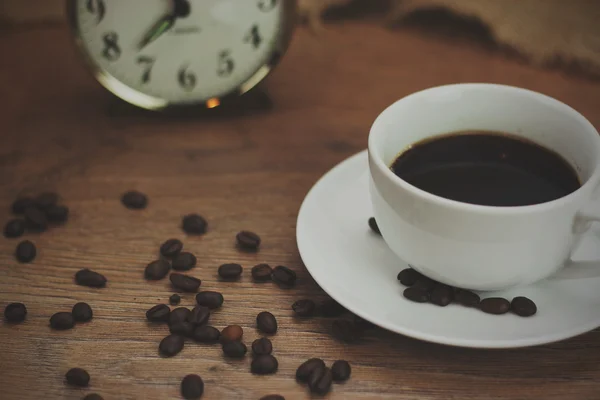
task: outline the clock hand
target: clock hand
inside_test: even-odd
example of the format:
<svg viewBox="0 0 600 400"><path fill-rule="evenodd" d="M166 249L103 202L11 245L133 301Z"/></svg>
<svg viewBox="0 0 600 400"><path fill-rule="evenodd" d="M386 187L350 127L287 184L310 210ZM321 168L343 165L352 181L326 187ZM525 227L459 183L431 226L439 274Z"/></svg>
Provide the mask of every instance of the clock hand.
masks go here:
<svg viewBox="0 0 600 400"><path fill-rule="evenodd" d="M188 16L190 12L190 5L188 0L171 0L172 8L172 12L164 16L153 25L145 35L138 45L138 50L141 50L145 47L159 38L166 32L172 28L177 18L184 18Z"/></svg>

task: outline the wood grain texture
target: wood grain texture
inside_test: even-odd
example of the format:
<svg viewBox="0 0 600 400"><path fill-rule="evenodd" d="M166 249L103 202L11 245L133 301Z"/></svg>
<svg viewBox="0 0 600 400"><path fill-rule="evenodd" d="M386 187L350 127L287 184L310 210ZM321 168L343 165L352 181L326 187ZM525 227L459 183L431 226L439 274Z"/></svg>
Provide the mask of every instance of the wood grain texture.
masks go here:
<svg viewBox="0 0 600 400"><path fill-rule="evenodd" d="M6 210L17 195L49 189L58 191L73 213L68 224L33 238L40 254L32 265L18 265L12 256L17 240L0 239L0 305L19 300L30 310L26 322L16 326L0 323L0 390L2 399L79 399L93 390L108 399L179 399L179 382L184 375L195 372L205 378L205 399L257 399L269 393L282 393L288 400L309 398L306 389L293 381L294 371L307 357L320 356L329 362L344 357L354 366L351 381L334 387L330 399L478 400L493 399L595 400L600 398L600 330L567 341L528 349L501 351L468 350L430 344L376 329L355 345L342 345L330 337L330 319L294 320L290 306L299 297L325 298L300 261L295 240L296 215L305 194L321 175L341 160L366 147L369 126L380 111L401 96L432 86L454 82L483 81L510 84L544 92L574 106L600 128L600 83L531 68L472 47L424 38L408 31L391 32L375 26L356 24L330 26L319 38L299 30L290 52L266 85L276 105L271 111L228 118L165 117L135 112L119 105L87 74L72 47L66 29L60 26L0 33L0 137L0 210ZM276 376L254 377L249 372L250 356L241 361L224 361L219 347L187 343L181 354L168 360L158 356L157 347L167 328L148 326L143 313L156 303L167 302L171 291L166 281L149 283L143 280L143 267L155 258L161 241L171 237L183 238L186 249L198 255L198 266L191 273L203 280L202 288L223 291L226 305L211 317L213 325L242 324L248 345L258 335L254 327L255 314L266 309L278 317L280 329L272 341L281 366ZM299 283L295 290L282 290L273 285L251 283L248 267L260 262L288 265L298 273ZM54 312L70 310L77 301L86 301L94 308L94 320L67 332L50 331L47 320ZM179 227L182 214L198 211L209 220L209 233L203 237L185 237ZM74 285L73 273L86 266L107 275L109 286L98 291ZM233 244L236 231L251 228L262 236L263 244L259 254L239 253ZM119 202L120 193L132 188L148 193L151 202L145 211L128 211ZM77 366L87 369L92 376L90 390L67 388L62 379L67 369ZM240 262L246 267L242 281L222 284L215 275L219 263ZM183 295L182 305L193 306L193 295Z"/></svg>

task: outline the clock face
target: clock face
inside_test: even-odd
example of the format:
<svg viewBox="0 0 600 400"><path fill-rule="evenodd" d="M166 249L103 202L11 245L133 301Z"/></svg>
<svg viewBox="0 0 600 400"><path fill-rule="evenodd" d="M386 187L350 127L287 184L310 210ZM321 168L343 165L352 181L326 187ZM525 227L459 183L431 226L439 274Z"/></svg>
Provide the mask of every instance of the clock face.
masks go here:
<svg viewBox="0 0 600 400"><path fill-rule="evenodd" d="M70 6L71 19L79 36L80 44L98 72L97 77L103 84L125 100L149 108L160 108L168 105L207 102L218 102L217 98L238 91L247 91L269 72L265 67L281 50L288 8L283 4L285 0L72 0Z"/></svg>

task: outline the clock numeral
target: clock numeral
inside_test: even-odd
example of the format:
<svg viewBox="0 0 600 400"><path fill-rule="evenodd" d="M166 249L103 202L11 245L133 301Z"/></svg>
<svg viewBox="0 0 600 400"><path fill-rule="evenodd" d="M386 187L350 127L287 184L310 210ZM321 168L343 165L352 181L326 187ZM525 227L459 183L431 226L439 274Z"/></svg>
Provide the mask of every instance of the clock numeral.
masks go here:
<svg viewBox="0 0 600 400"><path fill-rule="evenodd" d="M121 49L118 44L118 37L117 33L113 32L109 32L103 35L104 48L102 54L106 59L110 61L114 61L118 60L121 54Z"/></svg>
<svg viewBox="0 0 600 400"><path fill-rule="evenodd" d="M193 90L196 84L196 77L194 73L187 70L188 66L184 65L178 72L178 80L179 84L184 90L189 91Z"/></svg>
<svg viewBox="0 0 600 400"><path fill-rule="evenodd" d="M267 12L275 8L276 4L277 4L277 0L259 0L258 4L258 8L262 11Z"/></svg>
<svg viewBox="0 0 600 400"><path fill-rule="evenodd" d="M106 12L106 8L104 0L87 0L87 2L86 6L88 11L92 14L97 16L97 23L99 24L104 18Z"/></svg>
<svg viewBox="0 0 600 400"><path fill-rule="evenodd" d="M151 78L151 72L154 64L156 60L155 58L147 56L141 56L137 58L137 63L145 67L141 80L142 83L145 84L149 82Z"/></svg>
<svg viewBox="0 0 600 400"><path fill-rule="evenodd" d="M229 76L232 72L234 68L234 62L230 55L230 50L224 50L219 53L219 66L217 72L220 77L225 77Z"/></svg>
<svg viewBox="0 0 600 400"><path fill-rule="evenodd" d="M260 45L262 41L262 37L259 31L259 28L257 24L253 25L250 31L244 38L244 42L247 43L251 43L254 48L257 49Z"/></svg>

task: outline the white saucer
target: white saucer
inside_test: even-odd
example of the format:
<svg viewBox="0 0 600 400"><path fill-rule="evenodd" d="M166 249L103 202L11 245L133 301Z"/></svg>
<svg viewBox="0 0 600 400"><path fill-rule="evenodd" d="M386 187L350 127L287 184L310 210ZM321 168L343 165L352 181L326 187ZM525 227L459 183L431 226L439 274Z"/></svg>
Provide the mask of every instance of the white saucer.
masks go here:
<svg viewBox="0 0 600 400"><path fill-rule="evenodd" d="M501 292L485 293L482 297L500 296L510 299L521 294L530 298L538 305L538 313L532 317L524 318L511 314L496 316L452 304L444 308L429 304L412 303L401 296L404 288L396 279L398 272L408 266L391 252L381 237L369 231L367 221L372 215L368 186L369 180L366 150L342 162L320 179L310 191L302 204L297 221L297 243L302 258L309 272L320 286L333 298L352 312L373 323L396 333L436 343L477 348L511 348L544 344L575 336L600 326L600 278L561 280L547 280L533 285ZM575 260L600 260L600 228L594 227L593 235L584 239L576 254Z"/></svg>

